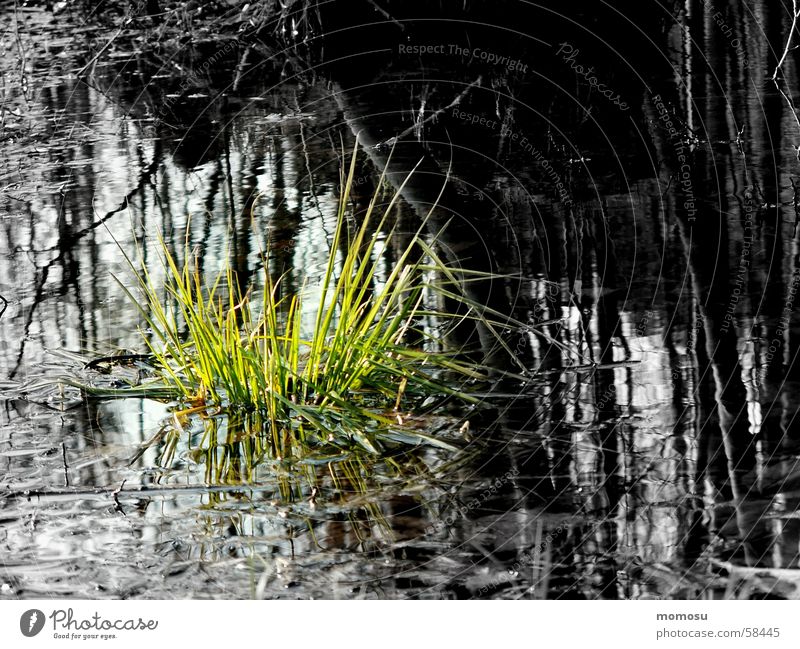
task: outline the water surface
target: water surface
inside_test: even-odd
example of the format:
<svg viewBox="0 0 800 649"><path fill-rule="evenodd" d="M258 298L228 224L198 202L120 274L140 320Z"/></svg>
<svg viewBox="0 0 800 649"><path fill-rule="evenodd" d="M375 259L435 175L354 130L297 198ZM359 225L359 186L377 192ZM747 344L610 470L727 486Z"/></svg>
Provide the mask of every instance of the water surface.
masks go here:
<svg viewBox="0 0 800 649"><path fill-rule="evenodd" d="M565 14L508 3L509 11L479 28L480 2L471 17L398 11L398 21L362 27L358 12L320 13L326 28L289 53L238 44L208 67L213 44L172 52L139 51L135 39L122 39L85 71L96 49L79 14L60 28L41 7L4 12L2 44L25 58L4 57L3 150L0 156L0 294L9 302L0 319L0 579L3 597L578 598L798 598L798 332L797 156L800 128L782 91L796 98L794 53L784 63L785 84L770 81L790 23L779 11L732 2L724 15L748 54L744 58L707 8L694 1L670 13L652 1L652 17L624 30L614 9L572 8ZM474 289L486 305L544 330L505 331L514 359L482 331L463 334L483 363L529 376L527 381L498 381L479 407L429 421L429 432L461 437L466 453L456 458L439 449L417 449L402 472L378 460L332 476L320 468L316 493L275 460L243 472L242 445L224 442L227 422L220 422L218 455L200 457L181 439L169 467L159 467L165 438L129 463L169 416L168 405L146 400L94 401L46 381L79 373L90 358L141 349L140 318L111 275L127 272L120 250L157 260L157 231L178 251L187 235L211 274L228 259L243 280L257 279L265 248L275 277L286 271L297 286L321 269L328 253L339 195L339 169L357 134L363 148L351 210L355 219L384 172L394 185L420 162L397 216L410 230L438 199L432 227L450 221L442 252L470 266L512 276ZM468 45L521 61L524 71L449 52ZM588 66L627 103L627 111L598 92L576 66ZM446 54L401 55L400 44L447 44ZM507 35L517 10L529 23L525 34ZM690 155L687 176L678 156Z"/></svg>

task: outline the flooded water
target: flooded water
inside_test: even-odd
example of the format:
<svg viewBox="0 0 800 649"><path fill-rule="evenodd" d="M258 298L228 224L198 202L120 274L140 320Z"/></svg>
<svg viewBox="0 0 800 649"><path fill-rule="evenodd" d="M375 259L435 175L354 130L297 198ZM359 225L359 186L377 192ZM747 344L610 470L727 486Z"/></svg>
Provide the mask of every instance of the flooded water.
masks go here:
<svg viewBox="0 0 800 649"><path fill-rule="evenodd" d="M286 51L261 39L196 43L178 50L137 39L137 29L155 29L142 18L104 49L117 27L100 29L82 13L2 4L2 124L0 128L0 512L0 597L165 598L799 598L800 590L800 446L798 348L800 121L794 111L800 50L790 50L773 82L792 22L788 12L743 2L687 3L646 2L628 13L580 2L564 13L514 2L411 10L386 1L392 19L328 6L298 27L295 44ZM480 328L457 332L455 343L477 362L516 375L480 388L480 405L429 418L427 432L457 440L461 453L423 447L390 459L351 457L334 465L290 466L279 458L256 458L233 422L195 422L179 440L159 434L172 406L148 399L102 400L53 381L87 374L86 362L117 353L142 353L141 317L113 277L126 278L125 253L156 261L159 231L174 250L187 239L211 274L229 261L243 283L256 278L268 247L271 276L286 273L295 286L323 271L335 225L342 163L357 141L362 149L351 210L356 219L384 174L394 189L416 168L402 190L401 231L411 230L428 211L443 254L469 268L503 274L507 279L475 283L470 297L531 327L504 330L502 345ZM120 367L92 381L114 381L138 370ZM198 438L213 441L199 454Z"/></svg>

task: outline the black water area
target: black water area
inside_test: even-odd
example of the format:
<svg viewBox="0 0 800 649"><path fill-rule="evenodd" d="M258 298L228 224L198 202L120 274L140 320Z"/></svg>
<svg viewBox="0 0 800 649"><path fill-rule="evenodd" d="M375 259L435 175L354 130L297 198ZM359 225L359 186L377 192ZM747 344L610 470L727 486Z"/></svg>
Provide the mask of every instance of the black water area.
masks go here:
<svg viewBox="0 0 800 649"><path fill-rule="evenodd" d="M800 598L800 320L799 93L800 49L785 49L792 29L791 3L712 2L386 2L335 1L310 4L253 32L223 33L213 18L184 41L169 40L180 9L164 2L160 19L2 2L0 77L0 547L0 598L501 598L505 599ZM200 456L192 450L198 429L173 442L171 463L162 462L166 439L157 435L176 405L149 399L92 399L57 379L84 374L92 358L142 353L141 316L111 275L127 276L121 249L157 263L159 231L176 251L188 240L206 273L218 272L228 260L245 286L257 278L269 247L269 273L298 287L324 272L341 191L340 169L356 145L360 153L348 210L355 221L375 192L400 192L399 231L413 231L423 220L444 259L487 276L466 286L470 298L513 324L491 331L472 319L452 334L452 345L499 377L479 393L480 403L425 422L429 435L448 434L464 452L418 447L400 464L361 459L343 468L303 467L300 481L285 461L254 457L225 421L213 435L218 454ZM102 380L131 380L141 368L118 364Z"/></svg>

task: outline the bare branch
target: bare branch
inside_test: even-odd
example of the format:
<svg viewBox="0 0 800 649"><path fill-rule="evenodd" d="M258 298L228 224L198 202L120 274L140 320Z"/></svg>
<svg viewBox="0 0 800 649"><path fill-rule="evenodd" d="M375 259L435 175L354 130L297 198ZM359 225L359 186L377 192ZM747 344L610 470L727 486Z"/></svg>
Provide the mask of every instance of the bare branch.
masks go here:
<svg viewBox="0 0 800 649"><path fill-rule="evenodd" d="M793 20L786 43L785 49L773 73L771 80L776 81L779 72L791 48L792 38L797 27L797 23L800 16L800 12L798 9L797 0L792 0L793 4Z"/></svg>

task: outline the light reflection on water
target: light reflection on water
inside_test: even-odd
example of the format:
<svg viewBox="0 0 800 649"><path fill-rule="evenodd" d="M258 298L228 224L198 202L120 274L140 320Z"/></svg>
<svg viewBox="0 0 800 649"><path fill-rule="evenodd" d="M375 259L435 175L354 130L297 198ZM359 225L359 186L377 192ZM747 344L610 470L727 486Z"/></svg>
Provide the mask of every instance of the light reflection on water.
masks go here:
<svg viewBox="0 0 800 649"><path fill-rule="evenodd" d="M157 432L167 406L150 402L81 402L74 394L36 385L75 366L55 350L104 355L119 349L141 349L138 316L110 275L125 276L125 263L113 238L131 255L139 241L146 261L157 259L153 233L161 230L174 250L182 248L187 222L205 272L213 273L229 260L243 279L254 276L268 247L274 276L288 270L295 287L324 264L336 211L342 137L346 150L353 140L339 113L354 119L371 107L369 91L331 98L324 84L286 84L257 101L192 99L205 114L193 127L157 124L145 105L126 102L120 83L101 76L98 90L64 77L44 85L29 119L41 137L20 138L4 150L0 251L0 292L11 304L0 320L0 370L5 397L0 418L0 542L5 558L0 580L10 584L12 596L157 597L661 597L732 596L737 579L749 579L756 593L798 597L793 585L750 575L751 567L798 568L797 483L758 492L748 480L731 485L720 427L715 379L742 376L752 427L760 419L766 432L758 448L761 484L777 484L797 473L796 321L780 336L786 367L775 368L768 354L798 262L791 179L795 154L770 139L767 126L789 124L786 106L768 94L766 114L749 98L740 119L751 125L747 164L730 136L723 99L692 95L711 141L701 146L718 156L701 170L719 188L706 196L705 215L726 214L724 237L685 242L679 200L656 173L622 176L612 163L574 185L586 195L570 216L526 156L512 149L497 155L514 175L483 169L467 153L454 174L484 195L485 240L502 268L523 275L512 288L516 315L535 320L562 319L547 330L558 345L535 335L509 334L534 379L526 388L502 383L470 421L473 456L447 472L430 469L447 460L440 452L420 451L420 461L430 470L401 476L381 464L364 468L365 490L346 478L322 478L318 497L306 483L282 483L280 465L265 464L251 487L212 475L182 441L171 469L158 470L159 444L127 466L138 446ZM703 323L723 315L716 287L731 289L750 227L757 227L745 297L736 303L735 341L709 341ZM376 184L378 160L361 163L355 212ZM456 142L474 134L444 117L425 131L432 143L448 125ZM414 110L384 118L388 128L407 123ZM748 204L758 205L759 224L747 223ZM400 215L411 225L418 216L407 206ZM614 142L614 153L628 154L626 142ZM728 98L742 91L731 77ZM383 91L389 104L403 93ZM518 126L535 133L536 120ZM486 108L478 97L470 110Z"/></svg>

